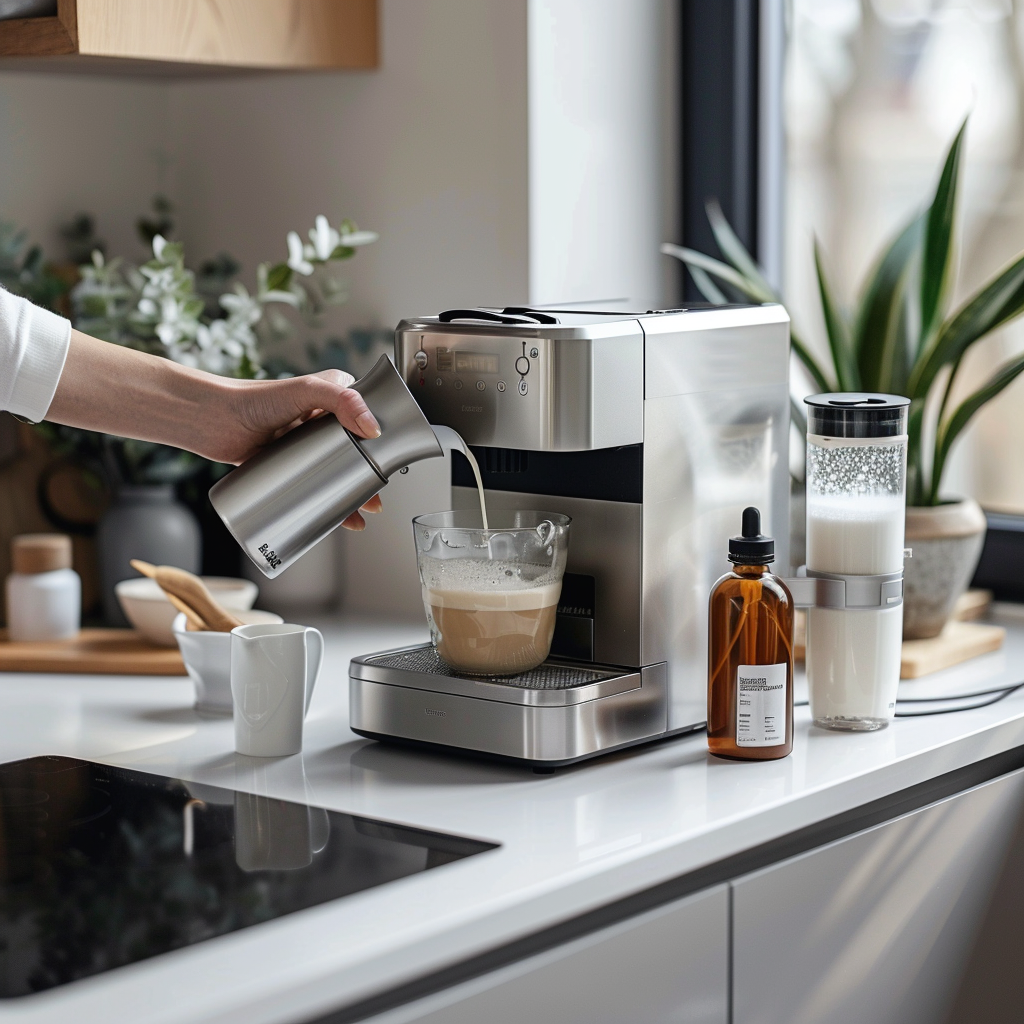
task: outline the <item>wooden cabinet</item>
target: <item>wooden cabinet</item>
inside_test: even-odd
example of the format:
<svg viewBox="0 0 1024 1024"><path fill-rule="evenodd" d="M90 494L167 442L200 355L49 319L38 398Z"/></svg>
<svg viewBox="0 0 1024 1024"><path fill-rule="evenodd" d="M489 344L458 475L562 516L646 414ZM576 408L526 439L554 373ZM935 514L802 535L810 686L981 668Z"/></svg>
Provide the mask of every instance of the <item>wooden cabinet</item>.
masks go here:
<svg viewBox="0 0 1024 1024"><path fill-rule="evenodd" d="M42 59L54 66L92 67L105 70L148 68L181 72L185 67L255 69L364 69L378 66L378 0L57 0L56 15L0 21L0 59L0 68L17 68L22 61L38 64Z"/></svg>

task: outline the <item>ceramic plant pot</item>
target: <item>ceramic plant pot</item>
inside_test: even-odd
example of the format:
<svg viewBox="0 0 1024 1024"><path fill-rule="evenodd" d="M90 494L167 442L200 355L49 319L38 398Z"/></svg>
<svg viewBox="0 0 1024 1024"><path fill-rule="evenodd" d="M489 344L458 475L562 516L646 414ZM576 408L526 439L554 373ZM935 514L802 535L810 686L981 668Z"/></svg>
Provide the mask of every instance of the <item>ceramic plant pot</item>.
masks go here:
<svg viewBox="0 0 1024 1024"><path fill-rule="evenodd" d="M142 486L123 486L118 489L114 502L101 519L97 533L104 617L110 626L128 626L115 592L115 584L138 575L129 564L130 559L137 558L159 565L171 565L199 574L201 559L201 535L198 522L189 510L176 499L172 485L146 485Z"/></svg>
<svg viewBox="0 0 1024 1024"><path fill-rule="evenodd" d="M907 507L905 545L912 549L912 557L905 561L904 618L903 633L905 639L919 639L937 636L946 624L958 599L965 591L974 573L981 553L987 525L984 513L972 498L932 507Z"/></svg>

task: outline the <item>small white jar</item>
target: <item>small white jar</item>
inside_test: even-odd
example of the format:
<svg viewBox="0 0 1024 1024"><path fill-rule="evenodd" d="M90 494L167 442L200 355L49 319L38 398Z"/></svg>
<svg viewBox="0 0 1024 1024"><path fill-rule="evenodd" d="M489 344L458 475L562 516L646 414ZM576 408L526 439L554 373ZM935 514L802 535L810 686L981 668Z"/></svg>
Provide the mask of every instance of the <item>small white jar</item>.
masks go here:
<svg viewBox="0 0 1024 1024"><path fill-rule="evenodd" d="M62 640L76 636L79 630L81 605L81 579L71 567L72 553L70 537L58 534L27 534L15 537L12 542L12 562L14 570L6 580L6 603L9 640L18 642Z"/></svg>

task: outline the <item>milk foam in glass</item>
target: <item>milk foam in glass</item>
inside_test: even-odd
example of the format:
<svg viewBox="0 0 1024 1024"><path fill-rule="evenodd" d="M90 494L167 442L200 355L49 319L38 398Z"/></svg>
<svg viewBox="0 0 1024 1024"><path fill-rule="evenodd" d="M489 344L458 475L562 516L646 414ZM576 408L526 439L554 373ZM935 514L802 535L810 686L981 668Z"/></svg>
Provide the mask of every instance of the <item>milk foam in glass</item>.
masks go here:
<svg viewBox="0 0 1024 1024"><path fill-rule="evenodd" d="M556 513L495 510L488 516L489 528L482 528L476 512L456 511L419 516L413 522L424 606L436 652L450 669L470 675L511 676L539 666L548 656L555 626L558 603L566 561L570 518Z"/></svg>
<svg viewBox="0 0 1024 1024"><path fill-rule="evenodd" d="M908 399L886 395L839 394L808 397L807 478L807 574L844 581L846 606L809 608L807 627L807 669L812 717L817 725L831 729L870 730L885 727L894 715L899 676L902 634L902 572L903 568Z"/></svg>

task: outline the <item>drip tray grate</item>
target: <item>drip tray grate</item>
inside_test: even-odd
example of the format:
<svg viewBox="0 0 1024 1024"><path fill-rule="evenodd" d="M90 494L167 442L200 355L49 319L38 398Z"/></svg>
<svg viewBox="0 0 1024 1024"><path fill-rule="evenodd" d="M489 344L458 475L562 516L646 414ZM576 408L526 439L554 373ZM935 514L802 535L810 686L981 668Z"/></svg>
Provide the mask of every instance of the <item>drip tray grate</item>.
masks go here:
<svg viewBox="0 0 1024 1024"><path fill-rule="evenodd" d="M605 679L613 678L620 673L547 662L527 672L505 676L476 676L454 671L440 658L433 647L425 646L368 658L365 663L370 666L466 679L527 689L546 690L562 690L592 684Z"/></svg>

